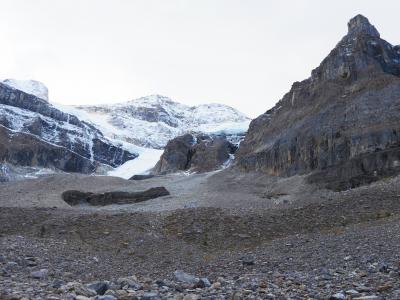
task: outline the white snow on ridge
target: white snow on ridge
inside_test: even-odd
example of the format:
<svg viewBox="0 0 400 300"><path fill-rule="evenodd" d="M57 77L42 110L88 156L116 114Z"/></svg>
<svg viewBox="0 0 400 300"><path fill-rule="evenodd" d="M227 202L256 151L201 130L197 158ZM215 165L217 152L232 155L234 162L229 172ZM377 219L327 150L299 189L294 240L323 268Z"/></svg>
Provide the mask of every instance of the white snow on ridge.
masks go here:
<svg viewBox="0 0 400 300"><path fill-rule="evenodd" d="M197 129L201 132L203 132L209 134L221 134L230 135L241 134L245 133L248 129L251 120L245 120L247 121L237 122L228 122L213 124L204 124L197 127Z"/></svg>
<svg viewBox="0 0 400 300"><path fill-rule="evenodd" d="M44 100L49 101L48 94L48 88L41 82L33 80L21 80L11 79L7 79L3 81L3 83L11 87L29 94L31 94L39 98Z"/></svg>
<svg viewBox="0 0 400 300"><path fill-rule="evenodd" d="M80 106L73 107L71 112L86 121L93 123L102 131L105 136L116 139L121 140L141 146L161 149L166 145L168 141L184 133L193 132L213 134L243 134L247 131L250 119L240 112L233 108L222 104L204 104L196 106L189 106L179 103L173 101L167 97L158 95L153 95L126 102L112 105Z"/></svg>

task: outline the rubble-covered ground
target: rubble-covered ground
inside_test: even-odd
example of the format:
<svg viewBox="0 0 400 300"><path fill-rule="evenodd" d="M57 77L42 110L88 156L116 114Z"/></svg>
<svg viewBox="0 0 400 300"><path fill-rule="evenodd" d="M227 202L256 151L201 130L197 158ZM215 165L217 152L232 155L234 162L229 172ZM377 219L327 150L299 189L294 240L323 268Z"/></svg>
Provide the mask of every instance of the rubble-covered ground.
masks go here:
<svg viewBox="0 0 400 300"><path fill-rule="evenodd" d="M157 177L137 182L105 177L57 175L15 183L5 183L0 186L0 269L0 299L248 299L400 299L400 192L399 177L388 179L355 189L337 193L304 185L300 177L268 182L267 178L257 174L242 175L228 170L212 174ZM163 185L171 192L170 196L150 200L146 203L98 208L64 206L57 193L62 190L79 187L79 183L92 191L107 189L134 190ZM27 190L36 184L35 193ZM9 198L14 196L15 206Z"/></svg>

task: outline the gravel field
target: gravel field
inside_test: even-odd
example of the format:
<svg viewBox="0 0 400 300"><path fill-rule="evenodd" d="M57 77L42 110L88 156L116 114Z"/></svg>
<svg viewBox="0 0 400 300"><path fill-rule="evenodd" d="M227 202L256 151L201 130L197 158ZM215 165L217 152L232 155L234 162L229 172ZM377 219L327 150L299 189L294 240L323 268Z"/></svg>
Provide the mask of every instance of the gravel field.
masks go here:
<svg viewBox="0 0 400 300"><path fill-rule="evenodd" d="M0 185L0 299L255 299L400 299L400 193L399 176L355 189L342 192L327 191L305 184L304 178L299 176L286 179L275 179L259 174L243 174L226 170L202 175L171 175L140 181L128 181L112 177L100 177L76 175L58 175ZM60 196L64 190L91 187L87 191L100 192L113 190L138 191L157 186L165 186L172 195L130 205L114 205L97 208L79 206L71 208L63 202Z"/></svg>

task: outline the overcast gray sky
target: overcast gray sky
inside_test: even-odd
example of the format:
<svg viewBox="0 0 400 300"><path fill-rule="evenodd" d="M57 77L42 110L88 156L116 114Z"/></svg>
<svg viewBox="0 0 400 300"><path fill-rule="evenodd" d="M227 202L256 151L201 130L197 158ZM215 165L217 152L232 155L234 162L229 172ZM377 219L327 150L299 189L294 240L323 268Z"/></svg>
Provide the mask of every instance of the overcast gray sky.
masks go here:
<svg viewBox="0 0 400 300"><path fill-rule="evenodd" d="M0 78L34 79L44 82L50 89L50 100L66 104L86 104L119 102L157 93L187 104L218 102L230 105L254 117L264 112L275 104L289 89L292 83L306 78L347 31L347 21L353 16L362 12L380 32L382 37L394 44L400 44L399 16L400 0L340 0L332 1L310 0L283 1L253 0L29 0L0 0Z"/></svg>

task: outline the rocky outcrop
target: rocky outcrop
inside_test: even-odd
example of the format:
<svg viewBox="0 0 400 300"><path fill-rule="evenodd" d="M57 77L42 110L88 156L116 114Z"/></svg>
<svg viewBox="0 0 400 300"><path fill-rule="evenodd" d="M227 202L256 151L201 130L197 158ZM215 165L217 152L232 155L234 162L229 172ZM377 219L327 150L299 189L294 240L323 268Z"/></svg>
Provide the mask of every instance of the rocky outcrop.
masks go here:
<svg viewBox="0 0 400 300"><path fill-rule="evenodd" d="M227 163L237 148L223 136L196 135L187 134L178 137L169 141L159 161L154 168L152 172L155 174L164 174L190 170L194 172L206 172L218 169Z"/></svg>
<svg viewBox="0 0 400 300"><path fill-rule="evenodd" d="M348 33L312 73L311 77L301 82L294 83L290 91L271 109L251 122L248 133L237 154L237 167L243 170L265 172L272 175L283 176L312 173L309 180L334 189L345 189L389 175L400 172L400 46L393 46L381 38L378 32L365 17L359 15L350 20L348 27Z"/></svg>
<svg viewBox="0 0 400 300"><path fill-rule="evenodd" d="M156 187L140 192L129 192L115 191L97 194L98 193L84 192L73 190L65 191L62 195L63 200L71 206L80 205L103 206L115 204L130 204L137 203L156 198L169 195L170 194L165 187Z"/></svg>
<svg viewBox="0 0 400 300"><path fill-rule="evenodd" d="M64 112L54 107L46 101L35 96L16 89L0 82L0 111L1 139L6 142L0 144L0 162L9 163L25 166L52 167L69 172L92 172L97 166L102 164L116 167L129 160L136 158L137 154L128 151L103 136L101 132L90 124L81 121L75 116Z"/></svg>

